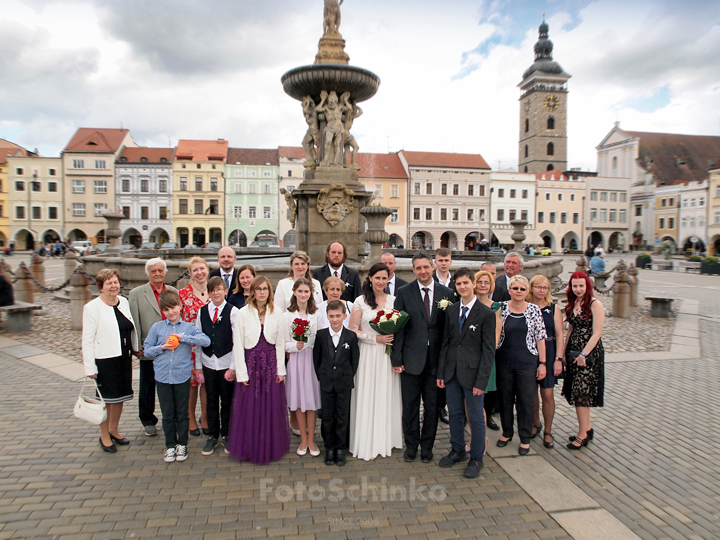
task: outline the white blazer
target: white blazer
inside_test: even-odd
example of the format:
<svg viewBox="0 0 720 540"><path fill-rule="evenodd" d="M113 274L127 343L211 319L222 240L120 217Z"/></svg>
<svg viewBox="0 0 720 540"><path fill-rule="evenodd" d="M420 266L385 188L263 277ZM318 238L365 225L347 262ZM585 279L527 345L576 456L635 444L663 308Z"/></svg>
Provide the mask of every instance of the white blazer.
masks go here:
<svg viewBox="0 0 720 540"><path fill-rule="evenodd" d="M239 311L234 328L234 345L233 352L235 360L236 378L238 382L248 382L249 378L245 357L245 349L252 349L258 343L262 328L257 310L250 305L246 305ZM277 375L286 376L285 357L285 337L287 329L282 311L275 305L272 314L267 308L264 323L264 336L267 342L275 346L277 361Z"/></svg>
<svg viewBox="0 0 720 540"><path fill-rule="evenodd" d="M292 289L295 282L293 279L288 277L283 279L278 282L274 295L274 302L275 306L280 308L281 311L286 311L290 304L292 299L293 293ZM314 278L312 279L313 287L313 294L316 306L318 306L323 300L323 293L320 282Z"/></svg>
<svg viewBox="0 0 720 540"><path fill-rule="evenodd" d="M117 320L113 307L104 303L101 298L97 297L86 304L83 311L82 348L83 359L86 375L97 375L96 357L100 359L118 357L122 352ZM128 301L124 296L118 296L119 302L119 310L135 327ZM138 351L138 341L137 332L134 327L132 334L132 351Z"/></svg>

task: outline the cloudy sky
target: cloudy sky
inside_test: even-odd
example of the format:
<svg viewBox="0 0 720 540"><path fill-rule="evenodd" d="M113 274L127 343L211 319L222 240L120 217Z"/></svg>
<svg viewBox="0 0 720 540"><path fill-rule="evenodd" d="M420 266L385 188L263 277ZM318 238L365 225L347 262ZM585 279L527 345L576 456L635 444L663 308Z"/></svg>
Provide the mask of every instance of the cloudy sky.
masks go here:
<svg viewBox="0 0 720 540"><path fill-rule="evenodd" d="M481 153L493 169L517 167L519 81L533 61L533 47L544 11L555 47L554 57L572 77L569 83L569 166L595 170L595 148L617 119L628 130L720 135L720 1L535 0L344 0L341 29L352 64L374 71L383 80L377 96L363 104L365 115L355 123L354 132L362 151L381 152L407 150ZM78 127L129 127L138 145L174 146L179 138L202 139L226 138L235 147L271 147L300 144L305 127L299 103L284 94L279 79L286 70L313 62L322 25L323 0L0 0L0 136L51 157L59 153Z"/></svg>

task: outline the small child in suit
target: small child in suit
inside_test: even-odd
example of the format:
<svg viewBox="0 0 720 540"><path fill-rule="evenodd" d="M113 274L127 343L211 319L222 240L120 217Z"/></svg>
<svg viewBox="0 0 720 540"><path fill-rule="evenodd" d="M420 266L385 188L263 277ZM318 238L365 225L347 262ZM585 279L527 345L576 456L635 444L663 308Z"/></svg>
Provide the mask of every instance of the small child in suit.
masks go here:
<svg viewBox="0 0 720 540"><path fill-rule="evenodd" d="M154 323L144 343L145 357L154 358L154 367L157 393L162 415L162 423L166 441L165 462L184 461L188 458L187 447L188 443L190 380L192 370L191 345L210 346L210 338L192 324L181 320L182 305L179 294L173 290L167 290L159 295L159 307L167 319ZM169 336L176 336L180 342L173 347L168 341Z"/></svg>
<svg viewBox="0 0 720 540"><path fill-rule="evenodd" d="M322 407L320 413L322 422L321 429L326 451L325 464L329 466L336 464L341 467L346 464L345 452L348 434L351 392L354 386L354 378L359 362L359 348L356 334L343 326L346 312L346 306L339 300L333 300L327 304L327 318L331 327L318 330L313 351L314 368L319 381Z"/></svg>

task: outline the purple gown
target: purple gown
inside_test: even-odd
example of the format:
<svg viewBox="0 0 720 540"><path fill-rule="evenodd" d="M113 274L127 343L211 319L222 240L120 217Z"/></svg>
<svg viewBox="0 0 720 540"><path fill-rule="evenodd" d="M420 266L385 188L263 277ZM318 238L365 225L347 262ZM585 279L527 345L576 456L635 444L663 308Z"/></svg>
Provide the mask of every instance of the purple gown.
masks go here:
<svg viewBox="0 0 720 540"><path fill-rule="evenodd" d="M237 382L232 404L228 441L228 449L233 459L263 465L281 459L290 449L290 434L287 413L285 386L284 382L279 384L275 382L277 374L277 362L275 346L267 342L262 329L258 343L254 348L245 350L245 357L249 378L249 386Z"/></svg>

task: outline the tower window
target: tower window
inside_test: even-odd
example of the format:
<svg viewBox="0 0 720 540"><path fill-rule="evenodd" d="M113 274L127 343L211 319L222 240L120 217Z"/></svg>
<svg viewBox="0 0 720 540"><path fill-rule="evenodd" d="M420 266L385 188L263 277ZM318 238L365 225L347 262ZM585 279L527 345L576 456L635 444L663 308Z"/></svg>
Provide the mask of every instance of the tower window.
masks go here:
<svg viewBox="0 0 720 540"><path fill-rule="evenodd" d="M526 165L524 168L524 172L526 173L528 172L528 168Z"/></svg>
<svg viewBox="0 0 720 540"><path fill-rule="evenodd" d="M547 167L547 171L551 171L555 169L554 168L553 164L549 164Z"/></svg>
<svg viewBox="0 0 720 540"><path fill-rule="evenodd" d="M554 144L551 142L547 144L547 155L551 156L554 155ZM548 169L551 170L553 169Z"/></svg>
<svg viewBox="0 0 720 540"><path fill-rule="evenodd" d="M529 132L529 119L526 119L525 122L525 131L526 133Z"/></svg>
<svg viewBox="0 0 720 540"><path fill-rule="evenodd" d="M525 145L525 157L527 158L529 154L529 150L528 145Z"/></svg>
<svg viewBox="0 0 720 540"><path fill-rule="evenodd" d="M547 122L547 129L549 130L553 130L555 127L555 122L554 117L548 117Z"/></svg>

